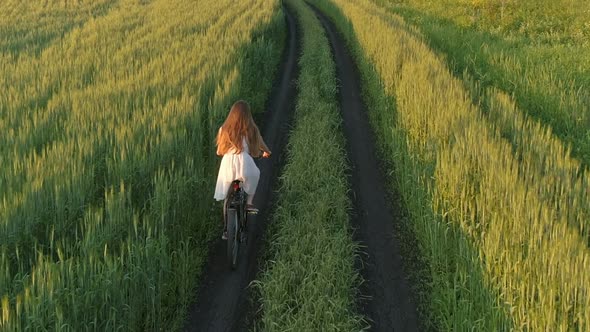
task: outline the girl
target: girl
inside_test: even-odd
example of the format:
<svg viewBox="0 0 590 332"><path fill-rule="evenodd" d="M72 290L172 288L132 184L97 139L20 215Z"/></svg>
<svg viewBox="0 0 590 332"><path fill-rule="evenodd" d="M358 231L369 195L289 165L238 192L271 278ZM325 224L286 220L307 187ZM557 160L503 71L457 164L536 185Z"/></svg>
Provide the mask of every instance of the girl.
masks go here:
<svg viewBox="0 0 590 332"><path fill-rule="evenodd" d="M252 204L260 176L260 172L253 159L262 156L264 159L270 157L271 153L261 136L259 130L254 121L248 103L241 100L234 103L224 123L218 132L216 140L217 150L217 156L223 156L220 167L217 180L214 198L219 201L225 199L232 181L238 179L243 181L243 188L247 195L247 209L257 211Z"/></svg>

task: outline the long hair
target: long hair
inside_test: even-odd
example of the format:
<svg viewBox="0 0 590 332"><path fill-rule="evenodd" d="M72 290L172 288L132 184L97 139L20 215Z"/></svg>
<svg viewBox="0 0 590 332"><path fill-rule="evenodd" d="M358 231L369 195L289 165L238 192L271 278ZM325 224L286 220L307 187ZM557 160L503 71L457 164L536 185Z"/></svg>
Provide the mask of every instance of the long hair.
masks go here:
<svg viewBox="0 0 590 332"><path fill-rule="evenodd" d="M223 154L227 153L232 148L236 149L236 153L241 153L243 149L242 143L242 139L246 138L250 150L250 154L257 157L260 153L260 132L253 119L248 102L240 100L233 104L229 113L217 136L216 141L218 148L218 153Z"/></svg>

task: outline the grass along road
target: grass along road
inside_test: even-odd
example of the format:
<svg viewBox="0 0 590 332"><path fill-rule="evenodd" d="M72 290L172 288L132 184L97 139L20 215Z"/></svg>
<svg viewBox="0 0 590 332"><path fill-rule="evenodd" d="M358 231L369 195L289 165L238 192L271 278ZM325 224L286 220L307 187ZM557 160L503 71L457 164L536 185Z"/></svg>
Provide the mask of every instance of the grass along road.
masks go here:
<svg viewBox="0 0 590 332"><path fill-rule="evenodd" d="M394 227L403 222L404 218L399 195L388 195L388 188L383 181L385 177L381 165L368 119L367 110L362 100L361 88L356 66L343 39L332 22L318 10L314 9L326 31L331 44L338 73L340 106L343 119L343 131L346 138L347 158L351 166L349 181L352 188L350 194L353 204L351 215L354 231L354 239L362 246L362 267L361 272L364 282L361 289L362 295L367 301L358 301L373 330L417 331L419 326L413 294L406 278L406 272L402 263L399 241L394 236Z"/></svg>
<svg viewBox="0 0 590 332"><path fill-rule="evenodd" d="M302 32L302 54L300 60L299 96L295 114L295 125L289 138L287 163L281 177L278 202L269 231L272 235L269 258L258 280L255 284L259 292L261 307L261 317L254 328L267 331L358 330L367 325L354 310L356 290L361 280L354 266L358 247L352 240L348 215L351 205L348 196L344 142L340 129L341 121L338 110L335 64L332 60L328 41L318 20L303 1L288 0L284 3L296 12Z"/></svg>

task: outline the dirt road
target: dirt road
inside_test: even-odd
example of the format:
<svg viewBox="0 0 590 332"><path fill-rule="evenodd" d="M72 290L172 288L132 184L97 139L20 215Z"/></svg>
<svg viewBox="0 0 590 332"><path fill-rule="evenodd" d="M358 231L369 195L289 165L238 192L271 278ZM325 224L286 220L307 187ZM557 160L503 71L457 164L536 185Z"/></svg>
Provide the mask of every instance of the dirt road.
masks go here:
<svg viewBox="0 0 590 332"><path fill-rule="evenodd" d="M399 210L401 198L393 196L393 202L388 197L388 191L385 185L388 178L380 167L375 141L362 98L359 74L354 61L346 47L345 43L332 22L316 8L312 7L325 29L331 44L338 75L340 106L343 118L343 128L347 143L348 156L351 166L350 178L352 191L351 195L354 209L351 219L356 230L354 239L366 248L362 263L361 274L366 281L361 292L364 298L359 304L361 311L371 322L371 329L377 331L418 331L417 310L411 294L411 289L403 270L400 246L394 236L394 223L399 221L403 217Z"/></svg>
<svg viewBox="0 0 590 332"><path fill-rule="evenodd" d="M418 331L417 313L410 286L404 275L399 245L394 236L394 224L403 217L400 211L401 199L394 194L390 196L385 184L387 178L380 166L374 139L361 93L360 80L354 61L332 22L314 7L331 43L338 76L340 105L343 118L343 128L347 143L348 158L351 164L350 181L354 209L351 218L355 232L355 240L366 248L360 268L365 282L361 290L362 298L358 301L359 309L371 322L371 329L377 331ZM285 9L289 34L277 84L273 90L265 117L263 135L275 155L269 162L263 160L258 163L262 174L254 203L261 208L261 213L252 224L249 233L250 238L236 271L230 272L228 268L225 241L218 240L212 250L198 293L198 297L187 322L186 331L226 331L245 330L249 326L243 326L249 307L247 286L254 279L259 266L257 260L272 202L272 191L283 162L283 153L286 143L297 94L295 81L298 75L297 58L300 48L295 17Z"/></svg>
<svg viewBox="0 0 590 332"><path fill-rule="evenodd" d="M284 156L283 152L287 141L290 123L294 110L297 91L296 82L298 75L297 58L300 46L294 17L285 9L288 32L286 46L278 73L264 117L263 136L273 154L269 160L257 160L261 175L254 202L261 212L249 225L249 239L246 246L241 248L239 267L234 271L230 271L226 254L226 242L220 239L213 246L200 284L195 304L189 311L189 317L185 327L185 331L230 331L241 329L240 324L248 310L248 285L254 278L258 269L258 261L266 224L272 204L272 191L281 168Z"/></svg>

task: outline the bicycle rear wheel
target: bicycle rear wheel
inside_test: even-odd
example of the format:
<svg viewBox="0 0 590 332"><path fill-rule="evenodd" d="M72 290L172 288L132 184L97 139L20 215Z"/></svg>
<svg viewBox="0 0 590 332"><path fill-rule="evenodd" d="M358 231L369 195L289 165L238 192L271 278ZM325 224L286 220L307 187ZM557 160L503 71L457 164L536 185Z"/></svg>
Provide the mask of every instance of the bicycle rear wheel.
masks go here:
<svg viewBox="0 0 590 332"><path fill-rule="evenodd" d="M238 213L235 208L231 208L227 210L227 254L231 269L235 269L237 265L239 246L240 238L239 240L238 230L239 226Z"/></svg>

